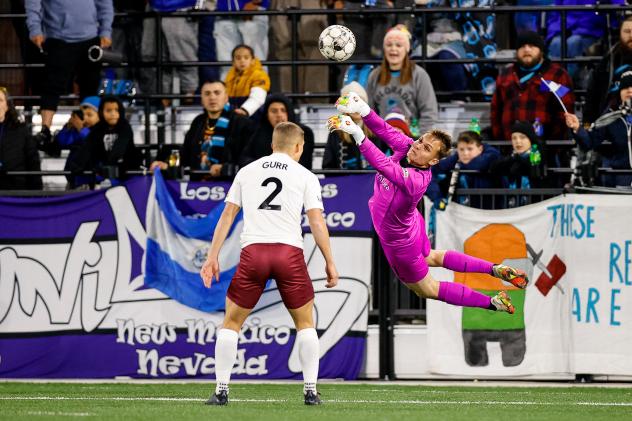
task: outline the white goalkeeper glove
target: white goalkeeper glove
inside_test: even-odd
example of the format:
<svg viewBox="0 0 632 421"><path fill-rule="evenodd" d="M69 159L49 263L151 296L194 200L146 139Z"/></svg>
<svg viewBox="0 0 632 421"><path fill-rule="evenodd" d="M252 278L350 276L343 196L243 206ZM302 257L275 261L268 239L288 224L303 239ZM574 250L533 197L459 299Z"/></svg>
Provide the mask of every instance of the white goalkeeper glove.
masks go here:
<svg viewBox="0 0 632 421"><path fill-rule="evenodd" d="M367 116L370 113L371 109L367 103L359 97L359 95L353 92L349 92L348 94L340 97L336 102L336 107L339 112L347 114L358 113L363 117Z"/></svg>
<svg viewBox="0 0 632 421"><path fill-rule="evenodd" d="M358 146L362 144L365 138L364 132L349 116L343 115L337 115L329 118L327 122L327 127L330 132L334 131L339 130L343 131L351 135Z"/></svg>

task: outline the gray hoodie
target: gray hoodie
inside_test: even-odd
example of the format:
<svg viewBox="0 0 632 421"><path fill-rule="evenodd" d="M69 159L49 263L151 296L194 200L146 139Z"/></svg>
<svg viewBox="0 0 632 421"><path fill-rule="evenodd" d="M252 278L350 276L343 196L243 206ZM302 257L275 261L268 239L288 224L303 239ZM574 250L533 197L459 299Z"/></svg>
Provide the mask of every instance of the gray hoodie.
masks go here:
<svg viewBox="0 0 632 421"><path fill-rule="evenodd" d="M419 122L420 133L423 133L433 127L438 119L438 108L436 96L428 73L418 65L414 65L412 81L404 85L399 84L399 77L391 77L389 84L384 86L378 84L380 68L374 69L369 76L367 86L367 91L369 98L369 104L380 116L385 117L388 113L396 111L406 116L410 123L413 118L417 118Z"/></svg>
<svg viewBox="0 0 632 421"><path fill-rule="evenodd" d="M31 38L37 35L43 35L47 38L52 38L71 43L85 41L97 37L106 37L111 39L112 23L114 14L112 0L26 0L25 5L27 17L27 24Z"/></svg>

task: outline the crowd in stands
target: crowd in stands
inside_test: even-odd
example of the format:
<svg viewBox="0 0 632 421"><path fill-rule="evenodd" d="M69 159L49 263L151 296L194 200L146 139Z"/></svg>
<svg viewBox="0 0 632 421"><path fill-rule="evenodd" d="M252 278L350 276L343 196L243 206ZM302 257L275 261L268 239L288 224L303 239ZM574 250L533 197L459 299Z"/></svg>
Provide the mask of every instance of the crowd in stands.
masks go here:
<svg viewBox="0 0 632 421"><path fill-rule="evenodd" d="M0 189L42 189L40 176L5 176L3 171L40 170L39 150L55 158L67 149L68 188L94 187L97 183L116 184L141 167L168 169L176 164L193 170L192 179L231 178L243 166L271 152L271 134L276 125L289 120L300 125L305 134L305 149L300 164L312 170L315 144L313 131L297 119L294 103L280 92L291 92L289 68L283 66L267 69L261 62L270 59L289 59L290 32L287 16L246 15L196 16L196 10L251 11L297 7L353 9L412 7L415 1L339 1L333 2L278 0L227 1L163 0L24 0L29 41L43 53L45 68L41 85L26 87L41 96L42 131L31 137L16 112L7 89L0 89ZM446 60L462 58L494 58L500 42L495 35L495 15L486 13L428 14L423 20L406 15L372 14L333 18L354 30L358 44L355 58L382 58L379 66L348 66L341 93L356 92L392 126L413 138L440 124L436 91L478 90L490 99L490 127L474 127L456 136L453 153L432 169L436 179L427 193L439 208L444 206L454 185L461 188L512 188L563 187L570 176L553 175L546 169L570 166L571 149L547 145L547 140L574 140L580 152L595 151L601 158L601 166L622 170L632 170L632 16L613 13L568 12L567 57L576 57L600 48L604 60L593 66L566 66L555 61L561 54L560 13L548 13L544 21L526 13L515 15L515 62L503 67L488 63L433 63L424 68L414 61L421 56ZM106 96L103 79L127 79L141 93L181 93L193 107L198 97L203 111L192 121L182 145L163 145L151 161L143 161L125 113L126 92ZM150 67L106 68L88 59L87 50L93 46L117 51L131 64L158 59L157 37L162 37L161 59L166 62L231 61L232 67L165 66L160 76ZM330 133L325 146L322 168L348 170L371 169L345 133ZM325 16L309 15L299 18L299 58L318 59L317 37L328 22ZM298 85L301 92L324 92L328 90L327 66L301 66ZM60 97L71 90L74 82L82 101L59 133L50 131ZM492 0L430 0L424 7L492 6ZM159 29L153 16L133 14L114 19L115 11L136 12L149 11L170 12L189 10L190 14L161 18ZM631 186L632 173L607 175L597 180L602 186ZM586 100L582 115L575 114L578 80L586 86ZM589 0L521 1L517 4L590 4ZM364 126L365 134L387 152L387 147ZM507 141L507 147L492 147L486 141ZM609 27L616 28L612 45L607 43ZM488 208L483 201L469 205ZM165 99L158 106L169 106L171 100ZM419 32L427 33L425 46Z"/></svg>

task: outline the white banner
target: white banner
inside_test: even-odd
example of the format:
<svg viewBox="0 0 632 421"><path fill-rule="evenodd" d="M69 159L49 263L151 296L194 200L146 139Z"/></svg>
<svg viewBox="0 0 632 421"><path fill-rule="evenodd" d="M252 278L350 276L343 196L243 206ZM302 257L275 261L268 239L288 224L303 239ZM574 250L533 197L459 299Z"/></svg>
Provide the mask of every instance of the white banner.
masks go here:
<svg viewBox="0 0 632 421"><path fill-rule="evenodd" d="M465 309L435 301L428 302L428 323L431 352L429 369L434 373L483 377L489 376L587 373L613 375L632 375L632 287L632 199L628 196L580 195L566 195L521 208L494 211L473 209L453 203L436 215L436 249L453 249L498 263L502 262L527 270L531 283L524 292L484 274L457 274L442 268L433 268L431 273L437 280L460 282L491 296L501 289L507 290L516 306L516 313L511 315L478 309Z"/></svg>

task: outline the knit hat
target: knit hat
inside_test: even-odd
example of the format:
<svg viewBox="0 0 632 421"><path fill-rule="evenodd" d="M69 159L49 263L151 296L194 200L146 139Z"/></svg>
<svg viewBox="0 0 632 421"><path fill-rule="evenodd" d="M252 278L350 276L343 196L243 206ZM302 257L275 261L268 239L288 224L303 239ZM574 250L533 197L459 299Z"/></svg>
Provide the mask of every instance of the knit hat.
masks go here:
<svg viewBox="0 0 632 421"><path fill-rule="evenodd" d="M80 106L84 106L92 108L96 111L98 112L99 107L100 103L100 97L96 96L91 96L84 98L80 105Z"/></svg>
<svg viewBox="0 0 632 421"><path fill-rule="evenodd" d="M410 52L411 46L411 40L412 36L406 26L402 24L398 24L387 31L384 37L383 44L385 44L389 40L396 40L404 44L406 49L406 53Z"/></svg>
<svg viewBox="0 0 632 421"><path fill-rule="evenodd" d="M353 81L348 84L342 87L341 92L340 90L341 95L345 95L351 92L353 92L357 94L362 100L368 103L368 96L366 91L363 87L362 85L355 81Z"/></svg>
<svg viewBox="0 0 632 421"><path fill-rule="evenodd" d="M544 41L542 37L538 33L531 31L521 32L518 36L516 50L527 44L537 47L545 54L546 49Z"/></svg>
<svg viewBox="0 0 632 421"><path fill-rule="evenodd" d="M626 71L621 75L619 83L619 89L620 91L627 88L632 87L632 71Z"/></svg>
<svg viewBox="0 0 632 421"><path fill-rule="evenodd" d="M411 133L410 128L406 120L405 116L399 113L391 112L383 119L393 127L401 129L403 133L412 138L412 134Z"/></svg>
<svg viewBox="0 0 632 421"><path fill-rule="evenodd" d="M511 133L517 133L515 132L521 133L528 137L532 144L535 144L538 140L535 132L531 123L527 121L516 121L511 128Z"/></svg>

